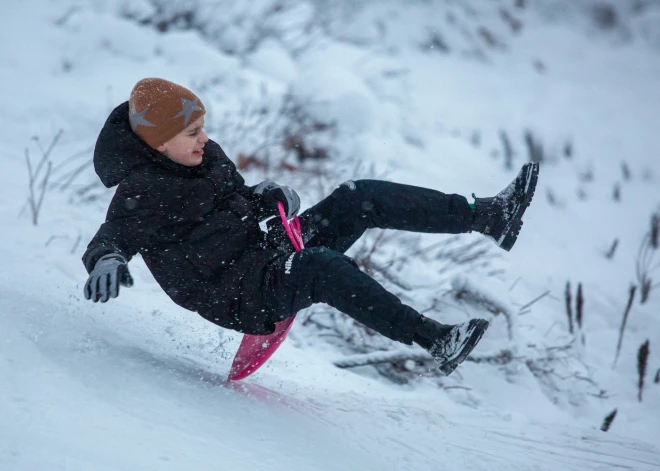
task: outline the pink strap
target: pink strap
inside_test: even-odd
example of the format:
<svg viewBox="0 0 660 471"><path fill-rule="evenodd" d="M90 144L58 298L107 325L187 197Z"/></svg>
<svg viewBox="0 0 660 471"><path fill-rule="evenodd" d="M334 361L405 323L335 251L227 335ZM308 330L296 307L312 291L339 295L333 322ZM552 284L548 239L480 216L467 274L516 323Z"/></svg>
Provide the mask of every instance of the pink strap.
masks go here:
<svg viewBox="0 0 660 471"><path fill-rule="evenodd" d="M290 239L293 245L296 252L301 251L304 247L302 235L300 222L298 216L294 216L293 220L289 222L285 213L284 206L282 202L278 202L278 208L281 220Z"/></svg>

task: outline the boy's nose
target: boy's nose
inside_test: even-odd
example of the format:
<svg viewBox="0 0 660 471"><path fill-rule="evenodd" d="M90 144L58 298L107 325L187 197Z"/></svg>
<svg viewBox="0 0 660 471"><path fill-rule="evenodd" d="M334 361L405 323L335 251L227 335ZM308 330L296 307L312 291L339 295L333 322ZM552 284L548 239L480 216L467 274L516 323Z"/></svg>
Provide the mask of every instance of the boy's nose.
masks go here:
<svg viewBox="0 0 660 471"><path fill-rule="evenodd" d="M208 142L209 139L205 132L202 132L200 136L200 142L204 143Z"/></svg>

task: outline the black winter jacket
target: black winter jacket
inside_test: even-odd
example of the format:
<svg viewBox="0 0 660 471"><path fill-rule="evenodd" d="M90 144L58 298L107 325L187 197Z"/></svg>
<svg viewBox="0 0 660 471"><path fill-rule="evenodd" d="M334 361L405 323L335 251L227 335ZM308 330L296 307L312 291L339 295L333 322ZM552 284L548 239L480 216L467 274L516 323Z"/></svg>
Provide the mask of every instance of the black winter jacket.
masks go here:
<svg viewBox="0 0 660 471"><path fill-rule="evenodd" d="M202 316L220 326L251 334L269 334L274 328L275 313L266 313L260 299L265 267L284 253L266 246L258 221L272 214L261 205L261 196L255 195L217 143L208 140L202 164L195 167L187 167L174 162L142 141L131 129L128 118L128 102L118 106L108 118L98 138L94 153L95 170L106 187L118 186L107 213L106 220L90 243L82 260L90 273L99 257L112 252L120 253L128 260L139 252L158 283L175 303Z"/></svg>

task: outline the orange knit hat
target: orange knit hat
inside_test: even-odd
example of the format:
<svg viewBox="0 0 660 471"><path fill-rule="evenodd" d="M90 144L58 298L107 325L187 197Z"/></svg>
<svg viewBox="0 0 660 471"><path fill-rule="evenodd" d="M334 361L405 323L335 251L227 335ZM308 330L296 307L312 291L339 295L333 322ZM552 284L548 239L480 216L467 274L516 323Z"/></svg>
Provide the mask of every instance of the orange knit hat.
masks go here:
<svg viewBox="0 0 660 471"><path fill-rule="evenodd" d="M197 96L186 88L169 81L158 78L146 78L139 81L132 90L129 101L129 119L132 130L144 141L154 149L168 141L197 119L205 114L204 106Z"/></svg>

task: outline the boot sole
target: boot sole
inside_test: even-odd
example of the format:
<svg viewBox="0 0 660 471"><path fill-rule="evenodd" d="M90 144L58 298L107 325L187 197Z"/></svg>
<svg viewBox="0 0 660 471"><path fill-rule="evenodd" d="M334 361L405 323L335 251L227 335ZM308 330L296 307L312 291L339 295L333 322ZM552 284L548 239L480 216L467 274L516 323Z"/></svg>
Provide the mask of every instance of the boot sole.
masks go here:
<svg viewBox="0 0 660 471"><path fill-rule="evenodd" d="M457 356L439 367L440 371L447 376L453 372L457 367L461 363L465 360L481 339L489 326L489 322L482 319L476 319L470 322L476 324L469 338Z"/></svg>
<svg viewBox="0 0 660 471"><path fill-rule="evenodd" d="M536 186L538 181L539 167L539 163L536 162L529 166L529 175L527 179L527 187L525 191L523 200L514 215L509 226L504 232L504 236L499 246L506 251L510 251L516 241L522 225L522 217L527 209L530 205L535 192Z"/></svg>

